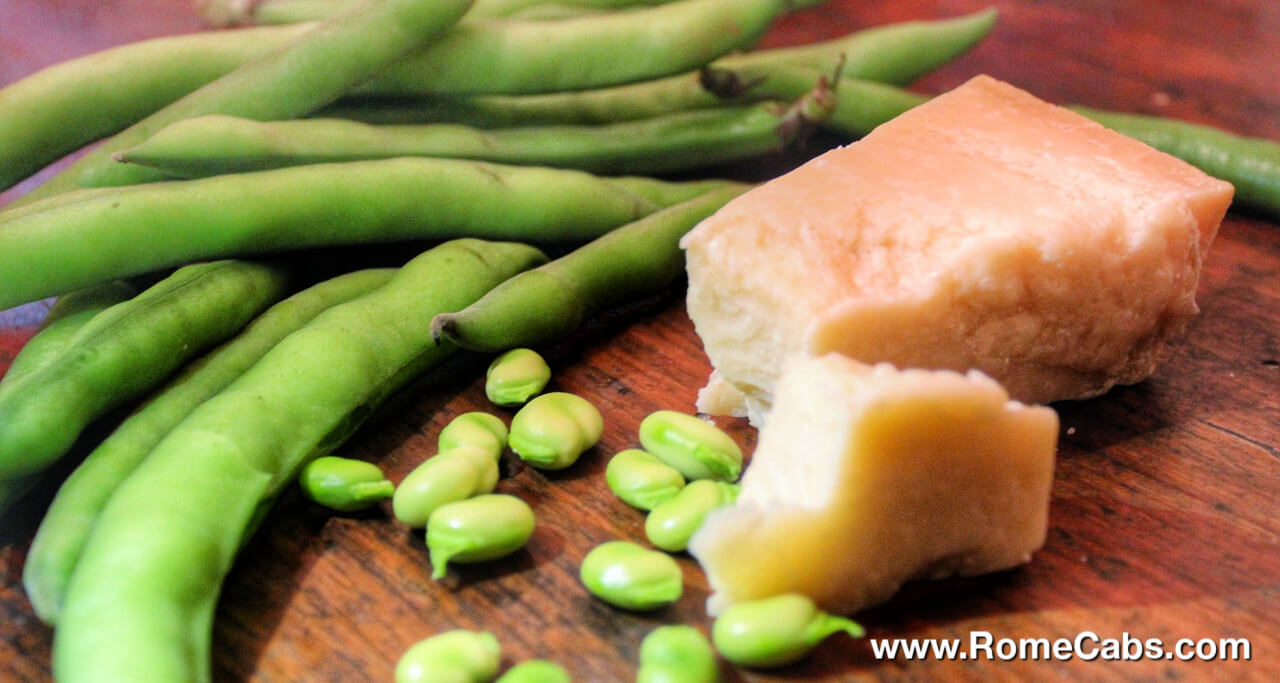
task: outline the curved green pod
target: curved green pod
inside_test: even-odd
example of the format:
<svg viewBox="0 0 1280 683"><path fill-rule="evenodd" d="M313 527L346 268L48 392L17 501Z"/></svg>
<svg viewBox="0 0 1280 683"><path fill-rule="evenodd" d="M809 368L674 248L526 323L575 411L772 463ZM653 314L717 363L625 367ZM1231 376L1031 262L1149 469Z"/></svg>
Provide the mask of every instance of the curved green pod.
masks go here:
<svg viewBox="0 0 1280 683"><path fill-rule="evenodd" d="M168 124L198 115L227 114L259 119L279 119L305 115L333 101L413 49L431 42L460 18L473 0L437 0L426 4L417 0L380 0L298 31L294 26L281 27L282 36L274 50L266 52L140 120L71 164L68 168L18 201L23 203L76 188L126 185L163 179L163 174L147 169L122 165L111 160L111 154L140 142Z"/></svg>
<svg viewBox="0 0 1280 683"><path fill-rule="evenodd" d="M207 681L210 677L210 637L215 600L234 557L282 489L291 483L304 463L339 446L383 399L420 373L446 359L455 349L434 342L418 322L441 311L463 307L502 280L545 259L541 252L525 245L459 240L443 244L406 264L387 284L359 298L331 308L283 340L228 387L193 411L161 441L137 470L117 490L102 513L72 577L53 647L53 674L61 681Z"/></svg>
<svg viewBox="0 0 1280 683"><path fill-rule="evenodd" d="M389 281L395 269L369 269L346 274L318 284L276 303L248 324L238 335L189 365L141 405L85 458L59 489L43 519L30 548L23 569L23 583L36 614L47 623L56 623L73 569L101 511L120 484L136 469L156 444L191 411L234 381L278 342L328 308L364 294Z"/></svg>
<svg viewBox="0 0 1280 683"><path fill-rule="evenodd" d="M65 350L73 337L88 321L107 308L128 299L138 293L130 285L120 282L112 282L84 290L59 298L46 316L39 331L25 343L0 380L0 388L5 383L13 383L53 361Z"/></svg>
<svg viewBox="0 0 1280 683"><path fill-rule="evenodd" d="M695 72L660 79L593 90L524 95L424 95L372 86L378 90L363 97L348 98L320 112L319 116L353 119L378 124L452 122L487 128L561 124L596 124L652 118L672 113L724 106L724 100L703 87L703 73ZM786 68L816 69L829 76L839 67L843 77L899 84L908 83L965 53L990 32L997 18L996 10L990 9L953 19L905 22L865 29L834 40L797 47L771 49L726 56L707 65L710 72L761 71ZM766 92L744 92L742 100L770 99ZM782 97L777 99L795 99L800 93Z"/></svg>
<svg viewBox="0 0 1280 683"><path fill-rule="evenodd" d="M197 8L208 23L216 26L282 24L321 20L356 6L360 0L258 0L252 3L241 0L201 0ZM509 19L534 19L561 18L596 12L663 4L677 0L476 0L466 16L467 20L500 18Z"/></svg>
<svg viewBox="0 0 1280 683"><path fill-rule="evenodd" d="M221 116L200 117L177 122L138 145L114 155L119 161L155 169L172 178L196 178L309 164L407 157L437 157L575 169L606 174L655 174L707 166L782 151L804 128L798 119L808 120L812 107L796 110L778 102L673 113L651 119L596 125L545 125L493 130L448 123L378 126L341 119L314 119L268 122Z"/></svg>
<svg viewBox="0 0 1280 683"><path fill-rule="evenodd" d="M36 73L0 90L0 190L9 186L77 148L131 126L191 92L307 31L313 24L211 32L142 41L71 60ZM531 95L435 96L385 108L370 104L340 104L323 115L356 118L374 123L461 122L487 127L545 124L597 123L651 117L678 111L719 106L723 103L701 87L697 72L598 90ZM789 64L829 69L834 58L848 53L843 73L848 76L906 83L963 53L988 32L996 15L989 11L949 20L895 24L869 29L794 52L792 47L718 59L713 65L725 68L767 62L775 57ZM432 72L432 60L412 56L397 68L399 82L373 80L364 90L377 98L425 95L421 90L403 90L411 71ZM114 144L95 158L105 160L110 153L137 144L171 120ZM71 188L77 181L69 177L38 193L33 199ZM544 35L531 42L545 52L549 44ZM561 59L579 58L570 43ZM282 119L299 114L283 113L260 118ZM188 112L181 118L215 112L210 110ZM245 113L220 108L217 113Z"/></svg>
<svg viewBox="0 0 1280 683"><path fill-rule="evenodd" d="M0 190L8 188L61 157L91 142L117 133L193 91L275 48L279 43L306 30L306 25L212 32L157 38L120 46L53 65L0 89Z"/></svg>
<svg viewBox="0 0 1280 683"><path fill-rule="evenodd" d="M439 316L431 322L432 333L471 350L493 352L521 346L532 346L564 338L594 314L637 297L663 290L684 273L684 259L677 242L684 233L745 190L746 186L734 185L717 189L614 231L556 261L512 279L461 312Z"/></svg>
<svg viewBox="0 0 1280 683"><path fill-rule="evenodd" d="M785 7L784 0L688 0L624 13L608 13L550 22L464 22L400 66L393 67L359 93L392 93L513 94L580 90L644 80L695 69L727 53L751 47Z"/></svg>
<svg viewBox="0 0 1280 683"><path fill-rule="evenodd" d="M14 382L0 384L0 513L28 488L36 476L66 453L87 425L113 408L152 389L193 355L231 336L285 292L287 277L282 268L240 261L223 261L186 267L134 298L106 309L78 329L57 358Z"/></svg>
<svg viewBox="0 0 1280 683"><path fill-rule="evenodd" d="M1139 140L1161 151L1180 158L1212 176L1232 183L1235 188L1235 200L1241 204L1280 215L1280 142L1267 139L1241 136L1217 128L1164 118L1144 115L1109 112L1082 107L1071 107L1077 112L1117 132Z"/></svg>
<svg viewBox="0 0 1280 683"><path fill-rule="evenodd" d="M86 201L59 203L6 223L0 233L0 309L102 282L196 260L329 245L471 237L549 242L590 240L658 209L653 203L626 190L623 180L603 179L579 172L532 167L512 167L454 160L405 159L308 166L182 182L158 183L93 193ZM659 187L681 188L681 184L649 181Z"/></svg>

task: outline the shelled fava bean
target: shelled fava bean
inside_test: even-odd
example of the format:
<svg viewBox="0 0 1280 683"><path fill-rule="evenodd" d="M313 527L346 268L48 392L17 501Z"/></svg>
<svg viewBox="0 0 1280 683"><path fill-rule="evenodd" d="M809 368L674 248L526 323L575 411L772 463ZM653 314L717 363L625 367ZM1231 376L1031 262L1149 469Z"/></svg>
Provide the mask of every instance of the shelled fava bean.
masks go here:
<svg viewBox="0 0 1280 683"><path fill-rule="evenodd" d="M409 648L400 659L395 670L395 683L440 683L444 681L466 683L482 683L493 680L500 665L500 645L492 633L455 630L443 633L421 641Z"/></svg>
<svg viewBox="0 0 1280 683"><path fill-rule="evenodd" d="M699 480L690 483L674 496L652 509L646 520L645 527L646 538L657 547L672 552L686 550L690 539L710 513L718 508L732 504L738 497L741 487L736 484L707 480Z"/></svg>
<svg viewBox="0 0 1280 683"><path fill-rule="evenodd" d="M490 494L446 504L438 508L430 515L427 526L426 539L433 571L432 579L440 579L446 575L448 562L463 563L480 562L504 557L522 548L531 537L535 526L535 517L530 507L518 497L500 494Z"/></svg>
<svg viewBox="0 0 1280 683"><path fill-rule="evenodd" d="M526 405L513 417L510 435L510 446L521 459L538 469L557 470L571 466L583 452L595 445L603 435L603 418L597 409L582 397L563 392L554 392L537 397Z"/></svg>
<svg viewBox="0 0 1280 683"><path fill-rule="evenodd" d="M711 645L705 636L692 626L682 625L659 626L642 641L636 683L715 683L719 680L717 660Z"/></svg>
<svg viewBox="0 0 1280 683"><path fill-rule="evenodd" d="M303 470L299 478L300 488L308 499L320 505L340 511L354 511L371 507L381 501L392 497L395 487L377 466L363 461L332 456L325 456L312 461Z"/></svg>
<svg viewBox="0 0 1280 683"><path fill-rule="evenodd" d="M642 421L639 430L640 439L645 450L681 472L687 480L714 479L724 481L736 481L741 473L743 457L740 449L730 437L714 425L691 415L668 410L652 413Z"/></svg>
<svg viewBox="0 0 1280 683"><path fill-rule="evenodd" d="M681 596L683 587L681 569L671 557L661 552L646 549L633 543L622 541L611 541L596 547L583 560L580 570L580 580L593 595L610 604L621 608L641 611L657 609L675 602Z"/></svg>
<svg viewBox="0 0 1280 683"><path fill-rule="evenodd" d="M606 481L612 492L629 505L644 510L651 510L679 493L685 486L685 480L682 474L653 455L638 449L629 449L618 453L610 461L606 469Z"/></svg>
<svg viewBox="0 0 1280 683"><path fill-rule="evenodd" d="M521 348L503 353L494 360L487 370L485 389L487 398L496 405L505 406L522 405L545 388L551 377L551 371L543 357L531 349Z"/></svg>
<svg viewBox="0 0 1280 683"><path fill-rule="evenodd" d="M797 594L785 594L765 599L734 604L725 610L716 620L713 627L713 641L720 654L735 664L748 667L763 668L781 666L801 659L829 635L843 631L856 638L864 636L864 630L860 625L846 618L828 614L818 609L810 598Z"/></svg>
<svg viewBox="0 0 1280 683"><path fill-rule="evenodd" d="M463 445L480 447L492 452L495 458L499 457L507 445L508 430L499 417L483 412L467 412L453 419L441 432L438 438L438 450L444 452Z"/></svg>
<svg viewBox="0 0 1280 683"><path fill-rule="evenodd" d="M571 678L564 668L554 663L544 660L529 660L514 667L501 676L496 683L570 683Z"/></svg>
<svg viewBox="0 0 1280 683"><path fill-rule="evenodd" d="M432 513L445 504L492 492L498 478L496 458L480 447L460 446L452 450L442 452L415 468L396 488L393 499L393 511L397 519L410 527L419 528L425 526Z"/></svg>

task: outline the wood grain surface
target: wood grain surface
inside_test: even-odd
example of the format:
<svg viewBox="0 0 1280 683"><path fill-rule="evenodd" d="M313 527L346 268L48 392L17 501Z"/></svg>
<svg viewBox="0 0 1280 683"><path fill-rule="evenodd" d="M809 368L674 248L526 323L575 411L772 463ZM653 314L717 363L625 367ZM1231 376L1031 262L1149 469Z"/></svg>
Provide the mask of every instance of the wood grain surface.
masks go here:
<svg viewBox="0 0 1280 683"><path fill-rule="evenodd" d="M867 642L832 637L807 662L764 675L725 668L726 680L962 679L1181 679L1280 680L1280 507L1280 229L1275 218L1232 212L1204 266L1199 295L1201 314L1152 379L1089 401L1058 404L1063 424L1047 544L1026 567L986 577L911 585L890 603L859 615L871 637L960 638L985 630L997 638L1070 638L1089 630L1104 638L1250 638L1252 662L1108 662L876 661ZM681 557L687 594L672 608L644 615L620 612L590 598L575 579L579 561L595 544L618 538L643 540L643 516L609 495L602 476L608 455L636 444L641 417L658 408L689 409L710 368L676 291L607 320L547 352L555 371L553 387L590 398L607 417L603 442L566 472L543 474L507 460L500 488L533 504L540 522L529 547L507 561L462 567L449 582L431 582L422 538L389 519L387 512L331 517L288 492L243 553L224 588L214 630L215 674L219 680L298 681L388 681L397 658L414 641L448 628L488 628L501 639L506 664L537 656L561 662L581 681L630 681L641 638L660 623L692 623L706 630L706 580L691 558ZM1280 4L1272 0L1000 0L1001 23L977 50L912 87L924 93L938 93L985 72L1057 102L1172 116L1280 140ZM60 60L138 38L200 29L185 0L0 0L0 85ZM434 451L435 436L451 417L466 410L492 410L482 392L483 357L465 357L425 379L382 411L339 453L376 461L397 481ZM53 490L46 485L9 516L0 552L0 680L47 679L52 632L34 618L21 588L19 571L35 525ZM784 19L764 40L770 46L807 42L886 22L953 16L993 4L982 0L837 0ZM43 309L39 304L0 314L0 370L33 331ZM833 143L819 139L803 152L717 170L744 177L769 178ZM722 422L749 453L756 433L742 421Z"/></svg>

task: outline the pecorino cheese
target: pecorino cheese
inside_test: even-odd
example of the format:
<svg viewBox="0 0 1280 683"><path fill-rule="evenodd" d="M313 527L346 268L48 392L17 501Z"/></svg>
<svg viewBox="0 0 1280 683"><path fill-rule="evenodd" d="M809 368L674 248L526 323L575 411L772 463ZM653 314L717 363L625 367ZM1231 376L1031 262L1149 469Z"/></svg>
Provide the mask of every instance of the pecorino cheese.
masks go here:
<svg viewBox="0 0 1280 683"><path fill-rule="evenodd" d="M976 575L1025 563L1045 540L1058 422L1054 410L1011 402L1002 387L979 373L915 370L899 371L886 364L870 367L836 354L819 357L794 356L781 379L775 406L763 430L735 505L713 512L694 536L688 548L706 572L714 592L707 606L713 615L732 602L794 592L806 594L831 612L850 613L889 599L904 582L915 579Z"/></svg>
<svg viewBox="0 0 1280 683"><path fill-rule="evenodd" d="M826 153L798 169L737 198L684 237L689 277L688 310L716 372L698 407L711 414L749 414L757 425L768 408L783 359L794 352L837 352L865 362L961 371L976 368L999 381L1015 399L1038 403L1095 396L1115 385L1139 382L1152 373L1167 339L1179 333L1197 310L1194 297L1201 264L1232 196L1232 187L1179 160L991 78L981 76L885 124L857 143Z"/></svg>

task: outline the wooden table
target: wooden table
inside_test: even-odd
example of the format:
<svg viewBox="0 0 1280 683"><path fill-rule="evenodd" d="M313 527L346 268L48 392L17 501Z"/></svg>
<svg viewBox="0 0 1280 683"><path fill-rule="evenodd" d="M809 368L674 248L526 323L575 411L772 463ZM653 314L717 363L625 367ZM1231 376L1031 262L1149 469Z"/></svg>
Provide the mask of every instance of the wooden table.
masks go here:
<svg viewBox="0 0 1280 683"><path fill-rule="evenodd" d="M982 629L997 638L1068 637L1090 630L1102 637L1251 638L1252 663L1101 662L875 661L867 642L833 637L806 663L765 676L726 670L728 680L992 678L1175 678L1280 679L1280 508L1280 228L1273 219L1232 212L1205 264L1199 297L1202 313L1151 380L1090 401L1057 405L1063 426L1047 544L1027 567L979 579L912 585L890 604L860 615L872 637L961 638ZM224 590L213 638L219 679L385 681L406 646L434 632L457 627L491 629L501 638L507 663L534 656L558 660L583 681L630 680L642 636L661 623L691 623L705 628L706 581L692 560L682 557L687 593L676 606L648 616L618 612L588 597L575 580L579 561L593 545L616 538L642 539L642 516L609 495L602 478L607 455L635 444L638 420L659 407L690 410L709 366L678 297L604 324L550 351L555 388L585 395L604 411L607 425L603 443L569 471L548 475L512 466L499 488L533 503L541 521L529 547L509 561L463 568L456 586L430 582L422 539L382 515L331 517L309 508L293 492L285 496L239 560ZM977 50L917 84L920 92L939 93L980 72L995 75L1051 100L1173 116L1280 140L1280 5L1273 0L1114 0L999 0L1001 24ZM200 28L182 0L9 0L0 4L0 83L7 83L53 62L130 40ZM485 359L468 358L433 376L390 406L341 451L376 460L397 480L431 452L439 428L460 411L488 409L479 378ZM0 680L47 678L51 632L34 618L20 587L20 567L35 523L51 492L43 490L13 515L21 531L0 541ZM767 46L806 42L892 21L953 16L991 4L983 0L842 0L786 18L766 39ZM0 369L30 333L40 308L7 313L0 325ZM740 174L771 175L821 150L811 149L799 156L738 166ZM755 430L728 420L729 431L750 451Z"/></svg>

